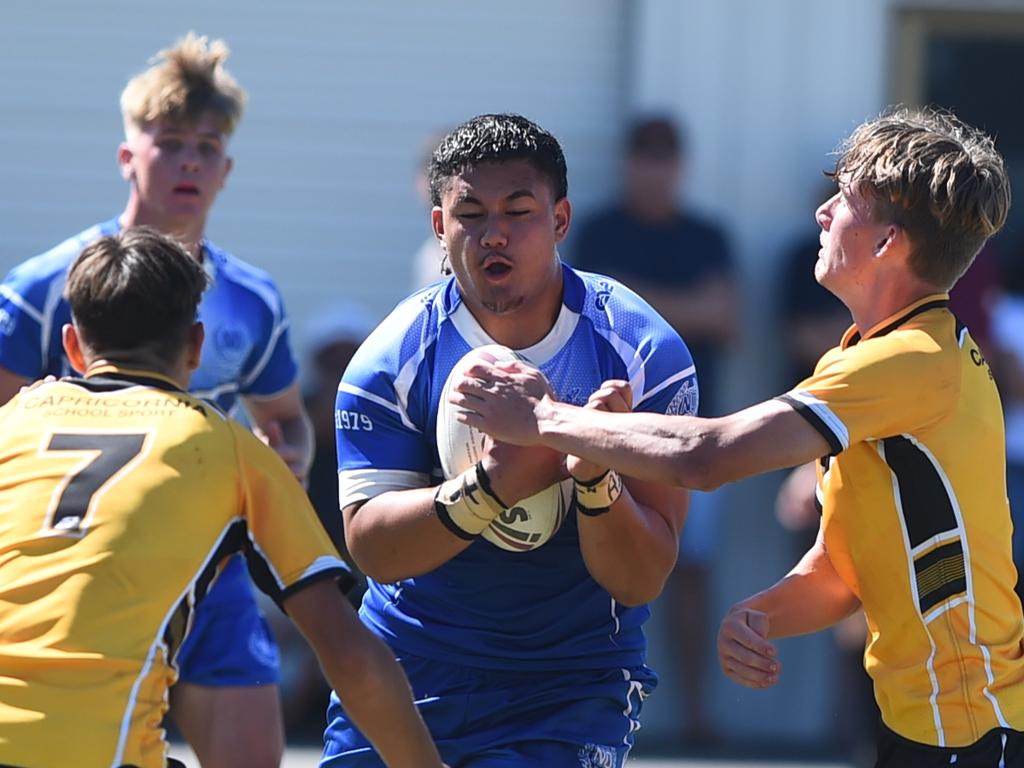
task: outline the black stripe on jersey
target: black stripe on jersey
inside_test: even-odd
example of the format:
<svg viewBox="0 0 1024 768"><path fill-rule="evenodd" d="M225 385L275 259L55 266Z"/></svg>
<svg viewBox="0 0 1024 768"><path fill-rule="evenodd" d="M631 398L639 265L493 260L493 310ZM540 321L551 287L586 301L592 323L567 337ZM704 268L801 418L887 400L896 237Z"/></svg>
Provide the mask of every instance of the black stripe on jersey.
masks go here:
<svg viewBox="0 0 1024 768"><path fill-rule="evenodd" d="M185 393L182 389L160 378L111 372L86 378L74 377L66 377L60 381L80 386L94 392L107 392L116 391L134 386L144 386L170 392Z"/></svg>
<svg viewBox="0 0 1024 768"><path fill-rule="evenodd" d="M229 528L203 570L197 576L194 590L196 606L206 596L215 576L227 557L241 551L247 538L246 533L246 525L244 521L235 521ZM187 594L175 609L165 631L164 640L168 648L168 658L173 661L185 638L190 624L189 619L193 609Z"/></svg>
<svg viewBox="0 0 1024 768"><path fill-rule="evenodd" d="M839 438L815 412L806 404L787 394L775 398L789 405L815 428L825 439L829 443L831 455L837 455L843 451L843 445Z"/></svg>
<svg viewBox="0 0 1024 768"><path fill-rule="evenodd" d="M956 529L957 523L952 504L941 476L926 454L904 436L883 439L885 459L897 480L903 514L911 549L915 548L940 533Z"/></svg>
<svg viewBox="0 0 1024 768"><path fill-rule="evenodd" d="M935 605L955 595L966 593L967 587L963 549L960 541L954 541L940 546L917 558L914 562L920 609L923 613Z"/></svg>
<svg viewBox="0 0 1024 768"><path fill-rule="evenodd" d="M876 338L888 334L913 317L933 309L947 307L949 302L945 299L937 299L937 300L925 303L913 309L904 315L895 319L894 321L880 329L876 332L871 334L870 338ZM859 342L862 338L858 330L850 338L847 347L852 346Z"/></svg>
<svg viewBox="0 0 1024 768"><path fill-rule="evenodd" d="M336 567L325 568L300 580L283 590L279 586L277 581L267 561L256 549L246 535L244 550L250 575L255 585L272 599L284 611L283 602L287 597L317 581L326 578L332 578L336 580L341 591L346 594L356 585L356 578L346 564L340 564Z"/></svg>

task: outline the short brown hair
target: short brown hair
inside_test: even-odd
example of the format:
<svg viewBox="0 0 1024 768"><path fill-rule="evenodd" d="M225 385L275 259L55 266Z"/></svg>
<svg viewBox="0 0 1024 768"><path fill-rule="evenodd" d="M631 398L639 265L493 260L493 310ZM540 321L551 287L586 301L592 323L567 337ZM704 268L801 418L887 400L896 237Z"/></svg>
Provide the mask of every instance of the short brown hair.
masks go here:
<svg viewBox="0 0 1024 768"><path fill-rule="evenodd" d="M989 136L961 121L951 113L932 110L915 110L899 107L859 126L843 144L832 176L843 183L849 183L872 201L876 220L894 222L907 232L913 245L910 266L921 279L948 290L968 268L987 240L1004 226L1010 204L1010 186L1004 162Z"/></svg>
<svg viewBox="0 0 1024 768"><path fill-rule="evenodd" d="M117 234L99 238L88 245L70 266L65 291L75 325L86 345L95 353L121 353L144 349L155 351L167 359L174 359L183 349L189 330L196 320L197 307L209 280L201 265L173 240L148 227L129 227Z"/></svg>
<svg viewBox="0 0 1024 768"><path fill-rule="evenodd" d="M160 51L151 61L152 66L131 79L121 94L120 103L126 133L165 118L173 124L195 125L204 114L210 113L217 119L223 132L230 135L240 119L246 102L246 93L223 65L231 52L222 40L208 41L207 37L190 32L171 48Z"/></svg>

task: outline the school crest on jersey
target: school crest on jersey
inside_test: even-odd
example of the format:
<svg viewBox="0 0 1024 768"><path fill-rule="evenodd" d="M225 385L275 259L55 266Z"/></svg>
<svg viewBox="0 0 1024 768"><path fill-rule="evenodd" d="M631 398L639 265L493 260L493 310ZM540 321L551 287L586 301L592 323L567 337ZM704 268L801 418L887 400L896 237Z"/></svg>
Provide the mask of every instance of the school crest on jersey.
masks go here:
<svg viewBox="0 0 1024 768"><path fill-rule="evenodd" d="M671 415L695 415L697 411L699 397L697 384L693 378L689 378L684 381L666 409L666 414Z"/></svg>
<svg viewBox="0 0 1024 768"><path fill-rule="evenodd" d="M578 755L579 761L581 768L616 768L617 762L617 755L615 749L607 746L590 744L589 743L580 748Z"/></svg>

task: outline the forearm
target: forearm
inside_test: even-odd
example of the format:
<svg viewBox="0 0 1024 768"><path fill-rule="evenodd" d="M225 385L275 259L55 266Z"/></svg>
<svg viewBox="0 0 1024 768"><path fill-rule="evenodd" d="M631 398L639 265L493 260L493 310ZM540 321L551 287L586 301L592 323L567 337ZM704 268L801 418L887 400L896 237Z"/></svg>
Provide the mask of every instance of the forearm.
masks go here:
<svg viewBox="0 0 1024 768"><path fill-rule="evenodd" d="M703 488L708 484L698 463L698 453L707 452L705 446L714 441L714 434L708 429L711 420L643 413L618 414L580 408L546 400L537 407L537 425L542 443L553 449L585 459L597 465L615 468L623 475L652 482L694 488Z"/></svg>
<svg viewBox="0 0 1024 768"><path fill-rule="evenodd" d="M381 641L367 632L354 658L355 663L340 663L332 656L322 660L325 673L336 693L348 717L371 742L385 762L390 768L432 766L439 765L440 760L435 747L414 703L407 679L389 648Z"/></svg>
<svg viewBox="0 0 1024 768"><path fill-rule="evenodd" d="M652 482L700 490L712 490L725 483L768 471L800 464L828 453L829 443L791 407L779 400L765 401L728 416L714 419L646 413L619 414L579 408L545 398L536 402L533 409L540 443L599 465L613 467L624 475Z"/></svg>
<svg viewBox="0 0 1024 768"><path fill-rule="evenodd" d="M364 626L333 584L318 582L294 594L285 600L285 608L316 652L325 675L337 694L347 714L374 746L387 765L393 768L432 768L440 765L440 759L424 724L414 704L408 681L390 649Z"/></svg>
<svg viewBox="0 0 1024 768"><path fill-rule="evenodd" d="M304 410L294 416L280 420L281 428L284 439L287 444L295 449L298 458L293 470L299 479L305 481L311 467L315 450L315 439L312 424Z"/></svg>
<svg viewBox="0 0 1024 768"><path fill-rule="evenodd" d="M830 627L855 612L860 606L860 601L835 570L820 539L784 578L771 587L738 603L732 610L752 608L769 615L769 638L782 638L811 633Z"/></svg>
<svg viewBox="0 0 1024 768"><path fill-rule="evenodd" d="M434 500L437 487L384 493L371 499L354 509L345 510L345 535L347 548L358 566L366 575L381 583L391 583L432 571L468 547L472 542L457 536L443 524L436 514Z"/></svg>
<svg viewBox="0 0 1024 768"><path fill-rule="evenodd" d="M607 513L594 517L577 512L580 547L589 574L619 603L630 606L651 602L660 594L676 560L677 550L677 535L659 512L637 502L627 488Z"/></svg>

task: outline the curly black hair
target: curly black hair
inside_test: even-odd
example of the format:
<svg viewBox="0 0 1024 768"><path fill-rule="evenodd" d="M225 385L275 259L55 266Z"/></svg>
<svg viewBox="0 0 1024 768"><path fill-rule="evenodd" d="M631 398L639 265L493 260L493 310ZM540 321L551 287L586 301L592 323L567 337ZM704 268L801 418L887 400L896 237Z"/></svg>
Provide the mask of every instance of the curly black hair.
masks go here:
<svg viewBox="0 0 1024 768"><path fill-rule="evenodd" d="M432 155L429 167L429 181L432 204L439 207L443 195L452 178L485 163L501 163L516 160L526 160L551 183L555 201L567 196L567 166L561 146L552 134L518 114L486 114L477 116L458 126L444 137Z"/></svg>

